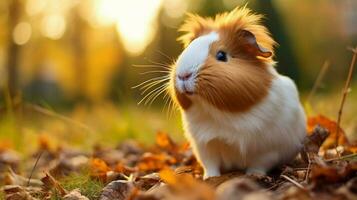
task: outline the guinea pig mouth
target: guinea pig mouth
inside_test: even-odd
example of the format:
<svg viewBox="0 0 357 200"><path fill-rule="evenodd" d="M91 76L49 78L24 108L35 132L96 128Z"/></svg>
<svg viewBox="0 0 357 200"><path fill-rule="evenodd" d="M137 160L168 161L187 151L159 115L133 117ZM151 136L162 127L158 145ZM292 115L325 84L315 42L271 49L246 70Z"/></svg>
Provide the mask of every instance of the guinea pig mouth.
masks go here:
<svg viewBox="0 0 357 200"><path fill-rule="evenodd" d="M194 92L187 89L185 85L183 85L183 92L187 95L193 95L194 93Z"/></svg>
<svg viewBox="0 0 357 200"><path fill-rule="evenodd" d="M176 88L181 94L192 95L194 94L194 81L185 81L177 80L176 84Z"/></svg>

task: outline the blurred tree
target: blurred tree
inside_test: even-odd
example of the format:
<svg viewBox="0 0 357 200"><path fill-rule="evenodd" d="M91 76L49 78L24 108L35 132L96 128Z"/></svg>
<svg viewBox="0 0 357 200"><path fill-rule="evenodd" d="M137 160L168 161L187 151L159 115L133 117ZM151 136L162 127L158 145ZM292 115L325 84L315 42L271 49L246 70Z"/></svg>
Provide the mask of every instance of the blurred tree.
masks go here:
<svg viewBox="0 0 357 200"><path fill-rule="evenodd" d="M12 37L12 33L16 26L18 24L22 14L23 10L22 0L13 0L9 2L9 7L8 28L8 32L9 30L7 42L8 40L7 49L7 60L6 64L7 68L7 86L8 92L11 98L14 98L15 96L18 92L18 67L19 59L20 47L14 41Z"/></svg>
<svg viewBox="0 0 357 200"><path fill-rule="evenodd" d="M85 100L86 94L85 95L86 87L87 68L85 65L85 43L84 45L85 39L85 32L88 27L87 23L79 16L78 9L76 9L76 7L71 11L73 11L71 16L70 14L69 20L73 23L71 34L69 39L71 44L74 44L70 47L72 47L75 59L74 60L74 67L76 84L75 85L76 96L77 100L81 101Z"/></svg>

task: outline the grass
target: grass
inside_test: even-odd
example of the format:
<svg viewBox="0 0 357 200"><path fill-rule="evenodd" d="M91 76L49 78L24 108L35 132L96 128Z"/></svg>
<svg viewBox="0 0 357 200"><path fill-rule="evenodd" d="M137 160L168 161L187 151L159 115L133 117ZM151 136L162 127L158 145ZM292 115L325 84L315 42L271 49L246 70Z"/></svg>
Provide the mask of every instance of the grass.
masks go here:
<svg viewBox="0 0 357 200"><path fill-rule="evenodd" d="M117 106L109 104L96 105L91 108L77 106L73 111L62 113L76 123L70 123L59 118L54 117L32 112L17 113L16 117L11 115L0 117L0 148L3 143L10 144L10 147L22 153L31 153L36 151L39 136L45 136L51 139L52 146L69 146L90 151L95 144L100 144L108 146L114 146L126 139L134 139L140 142L148 144L152 144L155 138L154 136L157 131L167 131L176 140L183 140L180 121L177 115L168 118L165 112L158 109L150 109L139 107L135 105L125 105ZM26 145L22 144L26 141Z"/></svg>
<svg viewBox="0 0 357 200"><path fill-rule="evenodd" d="M60 179L60 183L67 191L71 191L75 189L80 189L81 194L91 199L98 199L100 195L100 193L104 186L104 184L99 181L91 179L88 173L87 172L83 172L79 174L73 174L61 180ZM60 200L62 198L57 193L52 199Z"/></svg>

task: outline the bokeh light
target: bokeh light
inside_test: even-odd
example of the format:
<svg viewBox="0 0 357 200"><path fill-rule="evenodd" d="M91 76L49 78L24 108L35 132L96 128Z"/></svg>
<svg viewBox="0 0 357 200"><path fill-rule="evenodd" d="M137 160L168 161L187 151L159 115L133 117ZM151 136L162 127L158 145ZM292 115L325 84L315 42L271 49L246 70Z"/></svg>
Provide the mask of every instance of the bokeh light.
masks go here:
<svg viewBox="0 0 357 200"><path fill-rule="evenodd" d="M43 20L41 26L42 24L41 30L43 35L47 37L55 40L61 38L63 35L66 29L66 22L63 16L54 14L55 15L50 15L45 17Z"/></svg>
<svg viewBox="0 0 357 200"><path fill-rule="evenodd" d="M15 26L13 33L13 39L15 43L19 45L23 45L27 43L31 37L32 31L31 25L27 22L21 22Z"/></svg>

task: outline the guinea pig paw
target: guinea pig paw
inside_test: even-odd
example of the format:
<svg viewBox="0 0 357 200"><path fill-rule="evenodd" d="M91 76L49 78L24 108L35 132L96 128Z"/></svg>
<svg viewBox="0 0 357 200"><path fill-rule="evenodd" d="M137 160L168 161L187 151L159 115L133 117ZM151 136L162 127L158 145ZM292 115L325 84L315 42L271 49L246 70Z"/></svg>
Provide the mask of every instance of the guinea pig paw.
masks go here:
<svg viewBox="0 0 357 200"><path fill-rule="evenodd" d="M212 177L216 177L222 175L216 170L205 170L203 177L203 180L205 180Z"/></svg>

